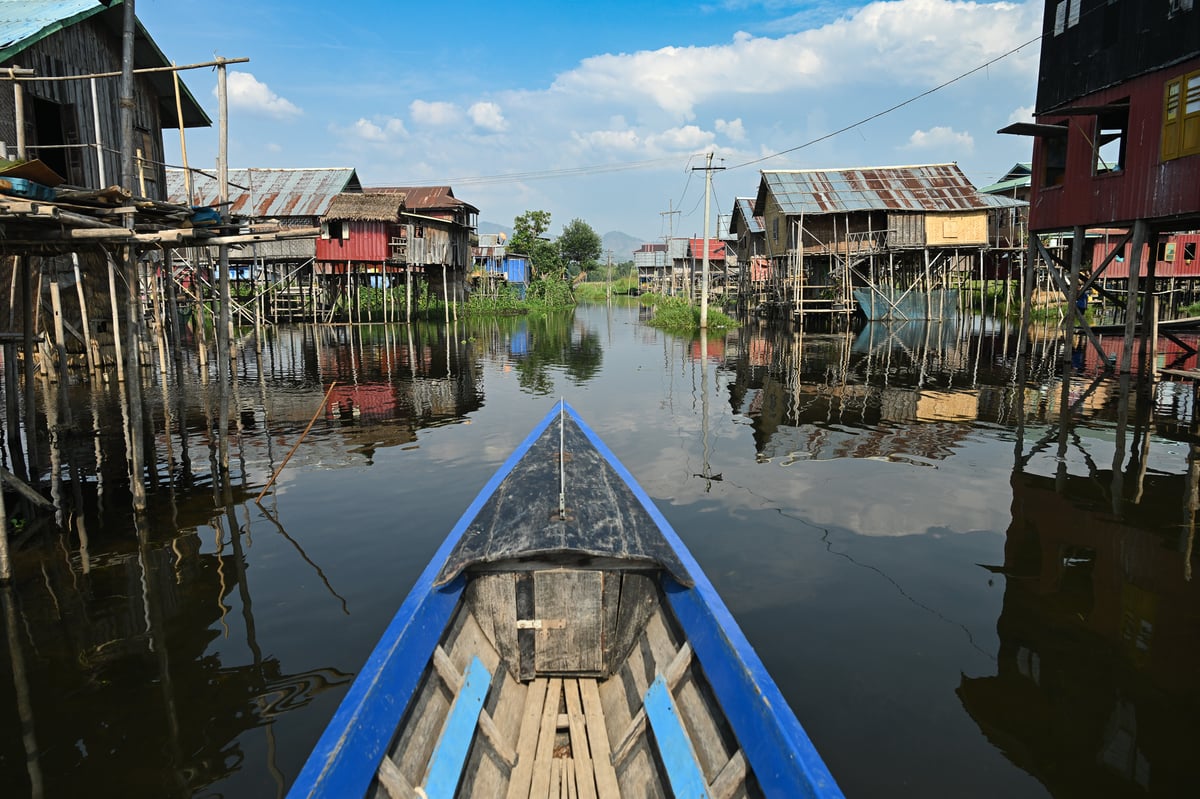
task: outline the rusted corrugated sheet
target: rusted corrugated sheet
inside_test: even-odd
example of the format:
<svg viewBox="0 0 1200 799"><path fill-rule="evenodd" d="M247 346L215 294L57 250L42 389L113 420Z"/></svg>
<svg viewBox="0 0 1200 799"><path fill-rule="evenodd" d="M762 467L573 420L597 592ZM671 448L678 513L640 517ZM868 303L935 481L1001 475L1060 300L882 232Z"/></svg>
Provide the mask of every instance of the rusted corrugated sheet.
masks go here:
<svg viewBox="0 0 1200 799"><path fill-rule="evenodd" d="M354 168L272 169L229 169L231 213L244 216L268 218L306 217L318 218L324 214L333 198L342 192L362 192L362 187ZM219 194L216 177L193 173L193 195L189 203L186 193L183 169L167 169L168 200L172 202L202 206L216 206Z"/></svg>
<svg viewBox="0 0 1200 799"><path fill-rule="evenodd" d="M405 195L405 205L407 210L418 213L422 213L434 210L443 210L463 208L478 213L478 209L472 205L455 197L450 186L436 186L394 187L371 187L365 190L369 193L397 193Z"/></svg>
<svg viewBox="0 0 1200 799"><path fill-rule="evenodd" d="M947 212L984 209L986 205L975 188L955 164L924 165L827 170L762 171L763 181L786 215L813 215L867 211Z"/></svg>

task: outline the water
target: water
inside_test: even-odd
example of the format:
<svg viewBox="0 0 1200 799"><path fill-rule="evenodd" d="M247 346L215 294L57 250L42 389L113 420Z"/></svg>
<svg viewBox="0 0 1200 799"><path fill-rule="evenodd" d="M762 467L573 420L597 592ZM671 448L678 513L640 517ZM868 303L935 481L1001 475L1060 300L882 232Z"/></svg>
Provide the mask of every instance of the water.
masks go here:
<svg viewBox="0 0 1200 799"><path fill-rule="evenodd" d="M582 307L565 317L384 328L283 328L271 331L259 366L251 343L239 366L230 487L213 480L214 386L151 376L146 389L154 479L144 523L130 516L118 387L71 388L68 425L51 406L40 467L66 511L47 524L13 506L15 581L2 595L6 636L0 639L0 774L4 796L272 796L285 792L364 659L445 533L509 452L560 396L573 404L633 473L692 549L849 796L1190 796L1193 781L1185 766L1199 743L1200 596L1192 579L1190 485L1193 402L1188 384L1161 384L1150 397L1123 400L1119 381L1098 376L1099 355L1080 350L1063 414L1057 339L1038 336L1026 376L1016 372L1015 339L993 323L869 328L849 335L802 335L753 326L704 343L647 328L636 304ZM335 382L330 402L259 507L255 501Z"/></svg>

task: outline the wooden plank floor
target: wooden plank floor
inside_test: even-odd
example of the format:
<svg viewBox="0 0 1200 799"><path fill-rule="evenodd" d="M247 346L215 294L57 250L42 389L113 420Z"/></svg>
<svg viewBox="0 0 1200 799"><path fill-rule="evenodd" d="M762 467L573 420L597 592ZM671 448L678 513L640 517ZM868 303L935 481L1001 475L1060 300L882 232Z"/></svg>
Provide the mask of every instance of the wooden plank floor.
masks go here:
<svg viewBox="0 0 1200 799"><path fill-rule="evenodd" d="M615 773L611 762L607 735L595 679L554 678L534 680L528 691L517 748L517 763L512 773L508 793L509 799L596 799L620 796Z"/></svg>

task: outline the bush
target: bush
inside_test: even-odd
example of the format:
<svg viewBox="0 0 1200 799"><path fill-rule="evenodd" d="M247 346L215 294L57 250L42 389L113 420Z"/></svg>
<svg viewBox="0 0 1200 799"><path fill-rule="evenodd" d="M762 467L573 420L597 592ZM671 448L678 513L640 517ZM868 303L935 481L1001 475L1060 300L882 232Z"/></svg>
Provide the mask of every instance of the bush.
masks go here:
<svg viewBox="0 0 1200 799"><path fill-rule="evenodd" d="M680 297L666 297L659 295L646 295L649 304L653 304L656 309L649 325L674 332L692 332L700 329L700 308ZM708 330L724 330L738 326L736 321L718 309L712 307L708 308Z"/></svg>

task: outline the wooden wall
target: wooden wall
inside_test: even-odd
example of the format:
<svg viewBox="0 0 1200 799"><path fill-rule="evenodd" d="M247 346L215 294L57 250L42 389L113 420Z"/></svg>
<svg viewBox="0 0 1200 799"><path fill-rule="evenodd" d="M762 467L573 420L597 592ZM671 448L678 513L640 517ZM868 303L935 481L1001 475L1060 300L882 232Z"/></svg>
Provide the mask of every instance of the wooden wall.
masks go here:
<svg viewBox="0 0 1200 799"><path fill-rule="evenodd" d="M38 139L31 97L63 105L66 134L83 144L95 144L95 117L89 80L51 82L24 82L27 142L31 157L41 157L61 171L63 166L52 162L65 159L65 177L69 184L92 188L101 188L95 148L39 152L35 149ZM35 69L39 75L67 75L119 71L121 67L120 41L112 35L97 15L35 43L12 60L1 65ZM162 127L156 95L145 77L135 76L135 149L142 148L147 161L144 165L145 197L165 200L165 170L163 166ZM96 79L97 103L100 110L100 140L106 149L104 167L107 186L118 184L120 164L119 77ZM15 155L16 134L13 89L7 80L0 89L0 137L6 144L10 155ZM133 192L141 194L140 186L134 185Z"/></svg>
<svg viewBox="0 0 1200 799"><path fill-rule="evenodd" d="M925 214L925 241L928 246L945 247L980 245L987 244L988 227L986 211L972 211L974 212Z"/></svg>

